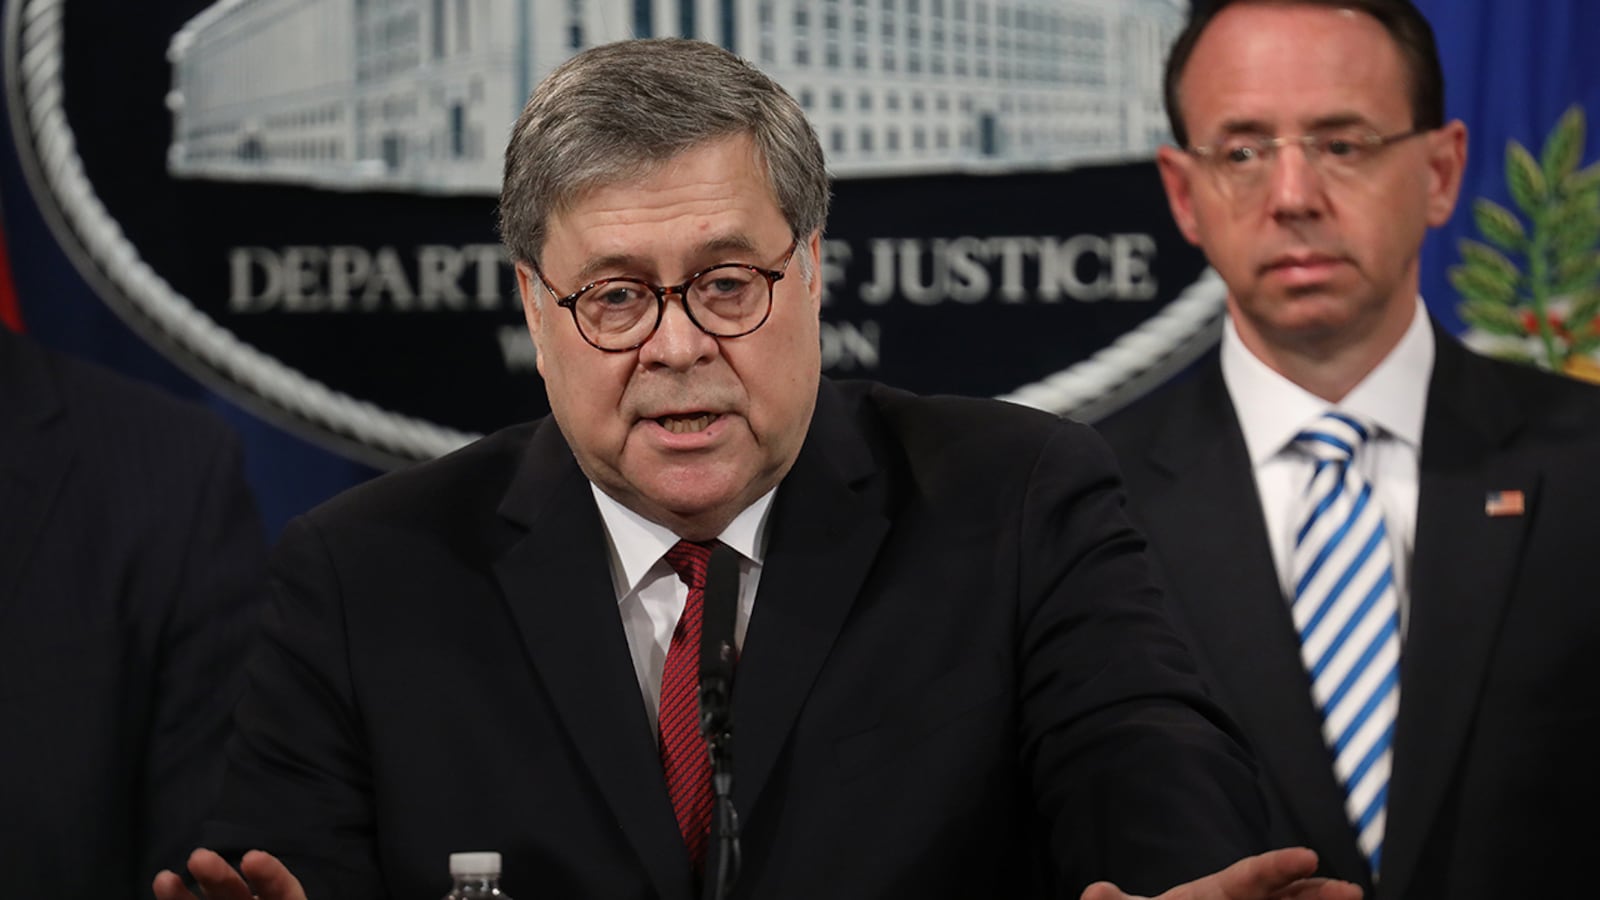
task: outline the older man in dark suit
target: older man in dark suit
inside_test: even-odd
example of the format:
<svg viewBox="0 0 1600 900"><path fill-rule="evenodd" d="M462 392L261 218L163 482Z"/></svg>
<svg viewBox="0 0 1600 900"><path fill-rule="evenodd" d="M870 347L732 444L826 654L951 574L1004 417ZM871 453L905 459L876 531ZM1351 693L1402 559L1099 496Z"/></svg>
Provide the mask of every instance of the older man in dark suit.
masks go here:
<svg viewBox="0 0 1600 900"><path fill-rule="evenodd" d="M197 838L220 782L223 746L245 652L266 587L265 540L240 470L238 442L216 417L108 372L54 353L0 326L0 723L0 895L7 897L142 897L154 873L182 861Z"/></svg>
<svg viewBox="0 0 1600 900"><path fill-rule="evenodd" d="M1259 847L1260 808L1251 766L1214 714L1149 585L1141 541L1126 523L1109 455L1087 428L993 401L919 398L878 386L820 381L818 265L828 192L821 151L800 107L764 74L710 44L672 39L613 44L584 52L546 78L522 114L508 152L501 218L553 415L358 489L294 523L281 545L267 643L240 711L216 842L268 850L243 856L240 866L262 898L320 896L433 898L444 892L446 855L457 849L499 849L511 895L686 900L703 893L764 899L1067 897L1106 877L1151 893L1220 868ZM699 643L718 627L739 647L732 694L731 800L741 827L736 883L731 828L709 828L716 792L694 697ZM1248 859L1183 890L1194 896L1350 896L1351 886L1297 882L1315 860L1293 850ZM189 866L213 900L247 896L250 889L218 856L200 851ZM733 561L723 614L706 562ZM155 885L164 899L185 895L170 873ZM1122 896L1103 883L1090 896Z"/></svg>
<svg viewBox="0 0 1600 900"><path fill-rule="evenodd" d="M1600 506L1600 393L1588 386L1473 355L1430 321L1418 296L1418 255L1425 231L1450 217L1464 163L1465 127L1444 120L1442 80L1429 26L1406 0L1242 0L1206 6L1175 44L1168 71L1168 106L1181 149L1165 148L1158 158L1176 220L1227 282L1229 318L1220 353L1193 380L1156 395L1104 426L1122 460L1136 512L1178 617L1227 710L1239 720L1259 758L1277 843L1305 843L1320 852L1325 870L1387 898L1488 898L1585 895L1595 892L1583 859L1598 840L1600 684L1592 672L1600 641L1596 580L1583 562L1593 551L1592 523Z"/></svg>

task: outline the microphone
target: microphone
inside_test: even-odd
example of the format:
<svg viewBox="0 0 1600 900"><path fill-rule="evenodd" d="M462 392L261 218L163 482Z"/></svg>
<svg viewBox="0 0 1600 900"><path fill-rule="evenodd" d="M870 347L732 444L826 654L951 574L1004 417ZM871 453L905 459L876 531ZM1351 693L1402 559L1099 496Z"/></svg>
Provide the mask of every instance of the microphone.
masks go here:
<svg viewBox="0 0 1600 900"><path fill-rule="evenodd" d="M708 741L727 736L731 728L731 692L736 651L734 635L739 584L738 553L719 541L714 546L708 566L706 589L703 604L699 673L700 732Z"/></svg>
<svg viewBox="0 0 1600 900"><path fill-rule="evenodd" d="M732 714L731 697L736 651L734 634L739 586L738 553L718 541L714 546L708 567L706 589L703 603L699 677L700 733L706 741L711 760L714 806L711 838L715 849L715 871L707 886L711 900L724 900L731 892L738 875L740 856L738 817L732 801Z"/></svg>

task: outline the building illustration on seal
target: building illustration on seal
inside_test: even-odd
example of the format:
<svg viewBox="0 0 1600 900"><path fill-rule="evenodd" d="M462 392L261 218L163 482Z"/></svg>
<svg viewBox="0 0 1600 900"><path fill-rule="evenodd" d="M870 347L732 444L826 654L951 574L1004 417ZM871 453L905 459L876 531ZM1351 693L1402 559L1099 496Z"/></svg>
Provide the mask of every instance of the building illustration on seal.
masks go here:
<svg viewBox="0 0 1600 900"><path fill-rule="evenodd" d="M836 177L952 172L996 173L1149 157L1169 134L1162 108L1162 61L1186 14L1185 0L220 0L185 24L170 40L172 138L168 170L177 177L287 182L331 189L491 195L499 192L501 155L509 129L530 90L549 70L585 47L634 36L686 35L716 42L755 63L789 90L809 113Z"/></svg>

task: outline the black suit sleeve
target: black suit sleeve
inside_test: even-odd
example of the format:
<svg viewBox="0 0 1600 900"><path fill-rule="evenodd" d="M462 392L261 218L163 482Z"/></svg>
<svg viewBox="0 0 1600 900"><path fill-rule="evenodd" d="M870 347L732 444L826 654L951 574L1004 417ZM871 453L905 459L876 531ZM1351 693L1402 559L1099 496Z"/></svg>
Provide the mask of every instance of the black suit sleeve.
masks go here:
<svg viewBox="0 0 1600 900"><path fill-rule="evenodd" d="M211 809L222 773L222 752L242 678L243 660L259 612L265 567L264 542L257 513L243 479L238 445L231 435L219 429L194 461L193 487L168 494L171 533L166 536L172 566L164 582L152 582L151 591L171 590L168 603L151 597L149 606L166 612L149 626L160 634L150 646L153 687L147 739L142 755L140 848L141 873L136 879L136 897L148 893L148 881L160 868L180 868L200 839L200 825Z"/></svg>
<svg viewBox="0 0 1600 900"><path fill-rule="evenodd" d="M1059 429L1036 458L1021 513L1019 559L1022 606L1019 688L1022 759L1031 779L1061 897L1075 897L1085 884L1103 878L1116 881L1124 890L1152 895L1263 850L1264 813L1250 761L1229 724L1202 689L1188 650L1163 614L1159 593L1152 585L1142 537L1129 525L1115 466L1104 443L1086 427L1068 424Z"/></svg>
<svg viewBox="0 0 1600 900"><path fill-rule="evenodd" d="M383 896L375 865L373 791L368 751L347 652L348 631L343 617L338 574L317 526L305 516L289 523L271 558L272 596L262 620L262 636L251 662L248 689L236 712L236 727L227 750L227 771L217 815L206 828L207 844L234 862L248 849L264 848L280 858L299 879L310 897L368 898Z"/></svg>

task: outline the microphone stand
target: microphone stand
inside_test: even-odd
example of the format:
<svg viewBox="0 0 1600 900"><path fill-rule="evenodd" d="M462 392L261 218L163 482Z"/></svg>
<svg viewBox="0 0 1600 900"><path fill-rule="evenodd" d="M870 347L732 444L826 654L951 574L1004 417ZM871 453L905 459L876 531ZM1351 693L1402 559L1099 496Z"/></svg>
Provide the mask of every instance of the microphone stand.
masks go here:
<svg viewBox="0 0 1600 900"><path fill-rule="evenodd" d="M709 883L711 900L726 900L730 895L738 875L740 864L739 821L732 799L732 774L731 731L725 730L708 736L708 749L712 762L712 779L714 798L712 830L717 847L715 872Z"/></svg>
<svg viewBox="0 0 1600 900"><path fill-rule="evenodd" d="M737 552L719 542L715 545L709 565L703 616L699 695L700 733L706 741L711 764L714 801L712 827L712 837L715 844L715 870L706 884L709 900L726 900L731 894L740 870L739 820L732 798L733 773L731 692L735 658L734 631L739 583Z"/></svg>

